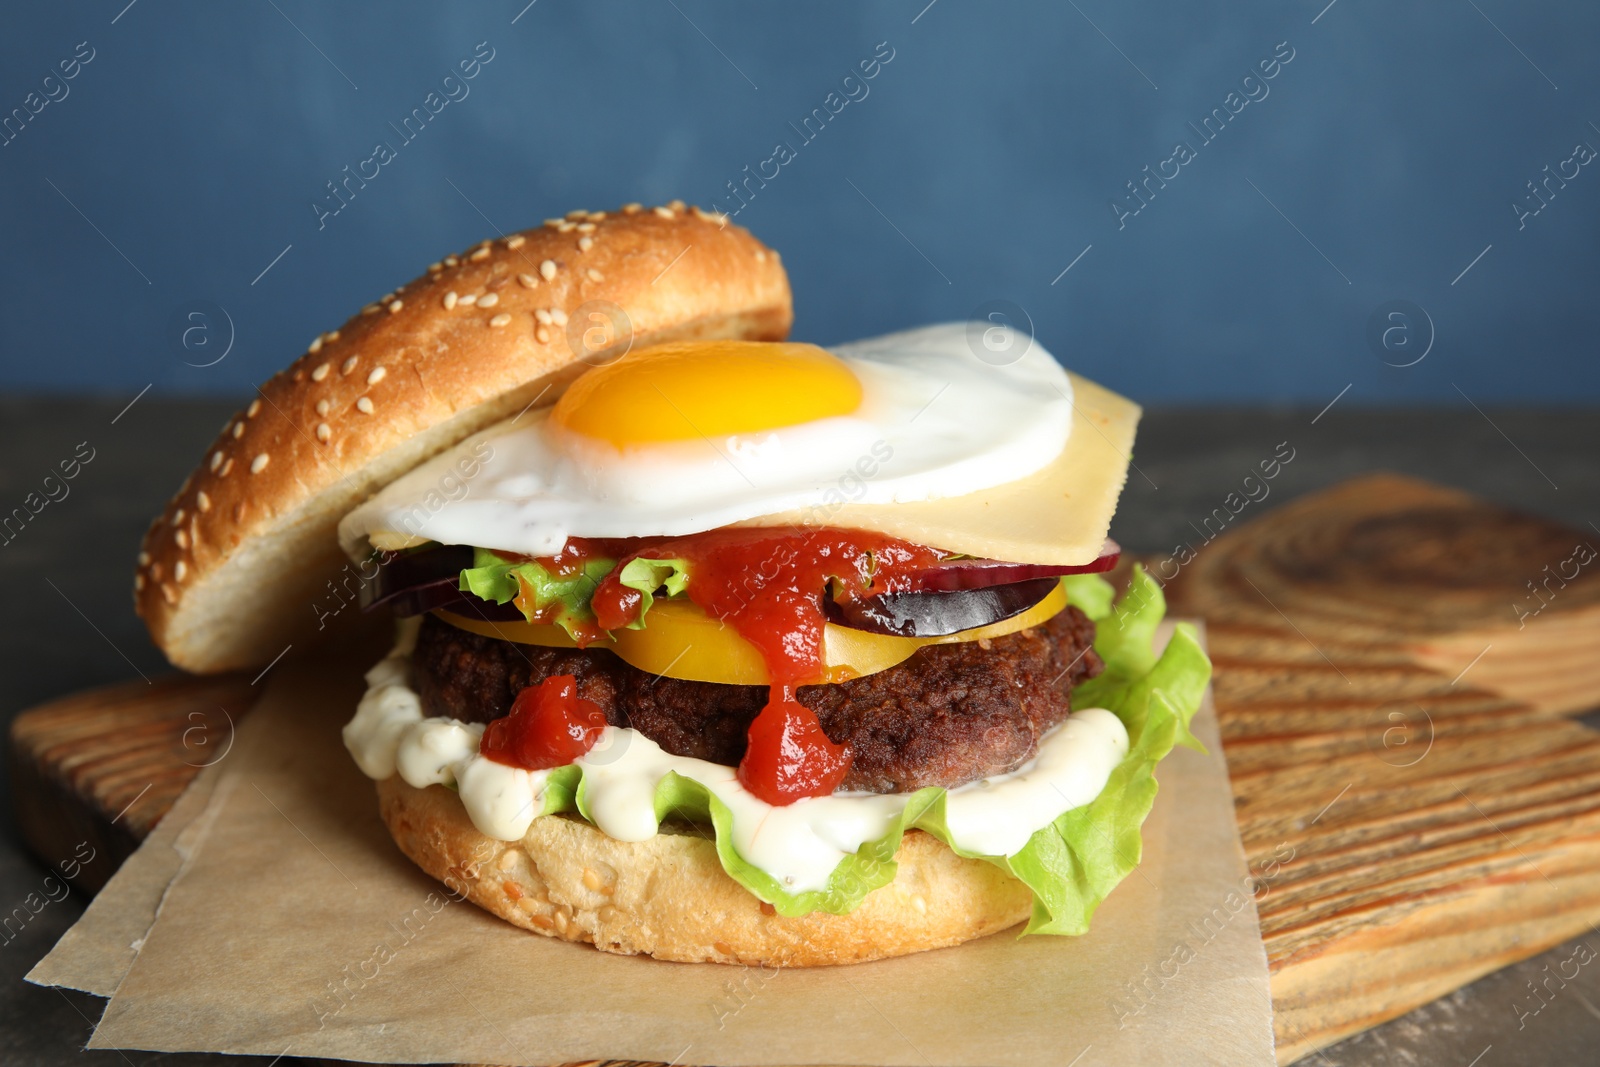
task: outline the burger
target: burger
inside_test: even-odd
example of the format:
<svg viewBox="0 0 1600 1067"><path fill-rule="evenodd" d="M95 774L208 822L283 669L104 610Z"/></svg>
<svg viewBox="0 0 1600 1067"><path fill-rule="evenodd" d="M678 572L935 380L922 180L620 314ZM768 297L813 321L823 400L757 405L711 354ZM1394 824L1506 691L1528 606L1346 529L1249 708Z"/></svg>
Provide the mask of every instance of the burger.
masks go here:
<svg viewBox="0 0 1600 1067"><path fill-rule="evenodd" d="M135 582L138 610L173 663L198 673L265 664L325 621L326 589L355 580L364 610L395 614L397 637L342 734L399 849L424 870L504 920L535 933L668 960L800 966L857 962L952 945L1026 923L1023 934L1082 934L1097 906L1138 861L1158 762L1188 731L1211 668L1190 630L1180 626L1158 657L1152 639L1165 607L1158 586L1136 567L1120 602L1103 576L1119 559L1108 527L1126 475L1139 408L1063 367L1033 339L988 322L934 326L832 348L788 341L792 298L779 255L722 216L678 203L571 214L447 257L309 346L225 430L147 536Z"/></svg>

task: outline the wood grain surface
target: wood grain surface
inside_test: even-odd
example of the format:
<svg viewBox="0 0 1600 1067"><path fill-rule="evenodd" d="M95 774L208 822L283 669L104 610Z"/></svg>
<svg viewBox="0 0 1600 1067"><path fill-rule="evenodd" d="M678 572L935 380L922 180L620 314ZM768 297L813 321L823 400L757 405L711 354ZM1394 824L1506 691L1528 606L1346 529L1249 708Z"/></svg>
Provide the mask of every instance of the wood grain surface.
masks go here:
<svg viewBox="0 0 1600 1067"><path fill-rule="evenodd" d="M79 843L85 841L114 862L70 866L79 871L72 884L91 894L99 889L163 816L202 767L223 757L233 737L233 724L246 713L258 691L245 676L230 674L203 678L179 675L94 689L23 712L13 720L8 756L13 805L19 827L32 852L57 871Z"/></svg>
<svg viewBox="0 0 1600 1067"><path fill-rule="evenodd" d="M1600 704L1600 562L1566 566L1567 579L1546 580L1579 548L1600 538L1507 511L1425 482L1383 475L1363 478L1285 506L1204 546L1167 586L1171 611L1204 616L1215 673L1215 696L1245 849L1257 881L1262 930L1272 970L1279 1059L1285 1063L1444 994L1490 971L1559 943L1600 920L1600 736L1564 715Z"/></svg>
<svg viewBox="0 0 1600 1067"><path fill-rule="evenodd" d="M1600 704L1600 581L1593 547L1600 536L1498 509L1466 495L1414 480L1378 474L1300 499L1202 545L1191 560L1149 559L1175 614L1204 616L1215 670L1215 693L1242 837L1252 870L1272 976L1279 1063L1287 1063L1560 942L1600 920L1600 736L1567 716ZM86 693L24 713L13 727L11 756L19 822L40 857L53 860L90 834L124 856L221 746L256 692L244 677L229 677L132 683Z"/></svg>

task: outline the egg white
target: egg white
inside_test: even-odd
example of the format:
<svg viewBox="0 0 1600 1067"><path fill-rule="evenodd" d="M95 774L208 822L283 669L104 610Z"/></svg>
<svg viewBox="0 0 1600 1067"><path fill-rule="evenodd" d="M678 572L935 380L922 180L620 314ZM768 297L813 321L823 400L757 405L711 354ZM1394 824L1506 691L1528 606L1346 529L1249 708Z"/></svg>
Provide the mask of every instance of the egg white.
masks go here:
<svg viewBox="0 0 1600 1067"><path fill-rule="evenodd" d="M839 503L896 503L958 496L1024 478L1050 463L1065 447L1072 424L1072 385L1062 367L1035 341L1018 361L1000 367L979 359L969 346L967 324L954 322L830 348L860 379L864 399L855 413L772 430L620 449L553 424L549 407L488 428L396 480L345 518L338 532L347 551L359 555L375 533L535 555L553 554L570 537L680 536L801 508L821 526Z"/></svg>

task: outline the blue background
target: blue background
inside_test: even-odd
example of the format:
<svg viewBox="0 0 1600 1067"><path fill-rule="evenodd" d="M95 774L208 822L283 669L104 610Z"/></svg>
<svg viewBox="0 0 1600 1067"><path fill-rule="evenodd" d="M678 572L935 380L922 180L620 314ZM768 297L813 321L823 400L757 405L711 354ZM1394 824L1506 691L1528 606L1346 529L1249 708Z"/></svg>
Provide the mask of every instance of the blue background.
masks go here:
<svg viewBox="0 0 1600 1067"><path fill-rule="evenodd" d="M1348 403L1583 403L1600 397L1595 332L1600 166L1587 166L1520 230L1512 204L1581 140L1600 147L1596 63L1600 8L1592 4L1306 2L1016 3L729 5L702 2L353 5L274 0L228 3L96 0L15 9L0 40L0 113L10 113L83 40L95 57L0 153L0 387L131 396L148 385L169 393L242 393L299 354L310 339L447 252L574 208L611 209L628 200L730 204L725 186L788 141L798 153L737 218L784 254L796 295L796 337L827 343L966 314L991 299L1020 304L1043 342L1070 366L1147 402L1327 402L1349 384ZM449 105L323 229L312 206L345 166L359 163L481 41L495 51L462 100ZM1186 125L1199 122L1282 42L1295 56L1209 146ZM1121 229L1107 203L1183 139L1198 157ZM882 42L895 56L809 145L791 130ZM1427 338L1423 320L1404 322L1411 347L1385 351L1366 336L1375 308L1398 298L1423 307L1437 334L1423 362L1401 369ZM225 310L234 335L227 357L207 368L228 328L216 312L212 348L184 350L174 324L205 302Z"/></svg>

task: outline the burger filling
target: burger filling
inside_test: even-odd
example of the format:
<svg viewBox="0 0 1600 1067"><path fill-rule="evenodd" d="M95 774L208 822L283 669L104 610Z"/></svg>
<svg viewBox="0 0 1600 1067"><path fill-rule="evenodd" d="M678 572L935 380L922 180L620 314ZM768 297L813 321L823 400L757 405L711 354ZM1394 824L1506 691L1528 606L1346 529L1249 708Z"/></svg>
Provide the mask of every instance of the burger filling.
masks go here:
<svg viewBox="0 0 1600 1067"><path fill-rule="evenodd" d="M1071 688L1103 670L1092 648L1094 625L1078 608L1069 607L1042 625L990 640L928 646L885 671L839 683L798 686L794 694L832 742L848 746L853 758L839 788L874 793L912 792L928 786L950 787L1015 770L1035 755L1040 737L1068 716ZM604 649L563 649L521 644L469 632L430 616L422 622L412 661L412 677L424 715L485 724L509 715L519 694L551 677L573 677L577 693L601 711L605 725L634 728L670 753L737 767L747 752L749 729L768 702L768 687L687 680L649 674Z"/></svg>
<svg viewBox="0 0 1600 1067"><path fill-rule="evenodd" d="M575 814L621 840L643 840L675 818L709 824L726 871L784 915L850 911L869 891L892 880L899 837L912 828L934 833L960 854L988 858L1031 886L1039 902L1030 932L1081 933L1096 903L1139 859L1138 827L1153 798L1152 766L1176 743L1192 742L1186 727L1209 673L1202 652L1182 633L1156 661L1149 640L1163 609L1159 588L1140 572L1116 612L1108 583L1085 570L1106 569L1116 557L1047 574L852 531L728 529L686 539L571 543L551 558L429 546L391 559L370 599L413 615L394 654L369 675L369 693L346 731L346 743L368 775L455 787L480 832L516 840L538 816Z"/></svg>
<svg viewBox="0 0 1600 1067"><path fill-rule="evenodd" d="M1093 626L1080 610L1066 606L1058 575L995 583L1010 571L971 567L938 550L878 534L840 529L726 528L684 538L604 542L572 539L551 557L508 556L480 550L461 573L449 609L424 629L416 681L427 711L483 723L514 714L518 722L486 732L483 754L504 763L540 770L583 753L568 743L541 757L503 743L508 730L585 734L579 721L635 727L670 752L734 765L744 788L774 806L850 788L883 793L954 785L1014 769L1033 755L1040 734L1067 716L1071 686L1101 667L1091 648ZM656 652L681 646L671 662L636 665L604 647L614 632L666 633ZM845 621L836 630L896 630L877 639L877 657L830 653L828 608ZM514 604L525 629L461 630L487 603ZM742 651L767 685L746 685L715 659L717 648ZM711 677L672 677L697 642ZM551 696L519 704L523 690L562 677L563 703ZM659 597L680 600L680 612L650 611ZM915 638L931 631L954 643L922 647ZM685 611L702 632L674 634ZM967 589L940 589L956 582L990 583ZM1117 557L1109 552L1090 567L1110 566Z"/></svg>

